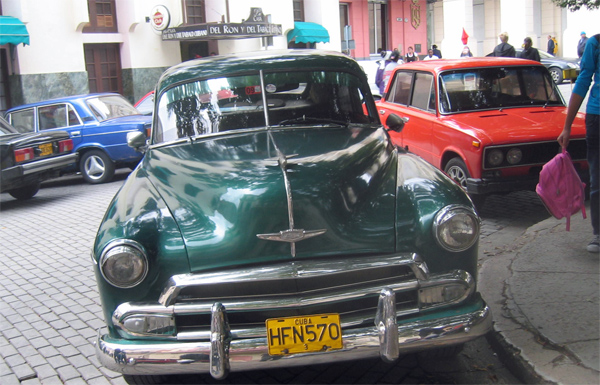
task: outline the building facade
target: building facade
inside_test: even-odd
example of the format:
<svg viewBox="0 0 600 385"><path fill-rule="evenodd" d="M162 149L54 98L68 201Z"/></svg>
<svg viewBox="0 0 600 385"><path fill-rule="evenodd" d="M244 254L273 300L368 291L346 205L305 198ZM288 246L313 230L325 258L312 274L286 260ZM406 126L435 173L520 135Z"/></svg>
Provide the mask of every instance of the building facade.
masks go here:
<svg viewBox="0 0 600 385"><path fill-rule="evenodd" d="M518 47L526 36L532 37L535 47L545 49L546 35L556 36L559 43L559 55L576 56L576 45L583 28L591 37L600 14L583 9L573 13L555 6L550 0L255 0L0 0L0 13L18 20L28 32L27 41L0 44L0 112L13 106L61 96L109 91L121 93L133 102L153 89L161 73L170 66L201 56L287 48L315 48L345 52L358 60L376 60L380 49L391 50L396 48L404 55L410 45L421 56L427 55L427 48L436 43L441 50L444 58L458 57L463 47L463 29L468 36L468 44L475 56L486 56L498 42L498 34L506 30L511 37L509 42ZM8 31L7 27L0 25L0 37Z"/></svg>
<svg viewBox="0 0 600 385"><path fill-rule="evenodd" d="M469 37L467 43L474 56L487 56L499 42L498 35L502 32L507 32L509 36L509 43L516 47L520 47L525 37L531 37L533 46L543 51L547 50L548 35L555 37L558 43L558 52L556 56L577 58L577 43L583 30L590 37L600 32L598 25L600 18L600 10L591 11L584 7L575 12L557 6L550 0L445 0L443 1L428 2L428 22L429 26L428 41L439 46L446 57L459 57L464 45L461 40L463 28Z"/></svg>

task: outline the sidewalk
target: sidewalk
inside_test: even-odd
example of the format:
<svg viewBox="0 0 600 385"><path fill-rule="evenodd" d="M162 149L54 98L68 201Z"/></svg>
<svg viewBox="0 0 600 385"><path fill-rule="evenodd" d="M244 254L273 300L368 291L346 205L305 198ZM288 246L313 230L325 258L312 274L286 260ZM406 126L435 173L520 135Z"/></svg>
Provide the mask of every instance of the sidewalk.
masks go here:
<svg viewBox="0 0 600 385"><path fill-rule="evenodd" d="M528 383L589 384L600 384L600 346L599 267L600 255L590 253L585 249L592 236L589 215L589 207L586 207L588 218L583 220L580 212L571 217L571 232L565 231L566 219L558 220L551 217L529 228L526 232L515 239L509 235L496 254L486 259L480 269L479 289L491 308L494 316L494 331L489 336L489 341L505 355L507 365L512 365L511 371Z"/></svg>

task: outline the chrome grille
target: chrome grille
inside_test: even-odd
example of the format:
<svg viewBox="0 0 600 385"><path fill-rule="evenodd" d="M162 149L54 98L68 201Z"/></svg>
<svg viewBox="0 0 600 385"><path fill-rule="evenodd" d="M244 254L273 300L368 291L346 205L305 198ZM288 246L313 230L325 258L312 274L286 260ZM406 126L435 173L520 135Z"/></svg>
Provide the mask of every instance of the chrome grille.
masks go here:
<svg viewBox="0 0 600 385"><path fill-rule="evenodd" d="M222 303L225 307L233 335L239 338L265 336L265 320L271 318L328 313L340 313L343 328L373 323L380 292L383 287L392 288L396 293L396 307L398 315L418 313L418 284L417 276L425 274L416 256L409 254L400 255L358 258L340 260L298 261L272 266L266 266L212 273L193 274L173 277L170 284L164 291L160 301L164 305L173 307L178 332L177 339L208 339L210 334L211 306L216 302Z"/></svg>

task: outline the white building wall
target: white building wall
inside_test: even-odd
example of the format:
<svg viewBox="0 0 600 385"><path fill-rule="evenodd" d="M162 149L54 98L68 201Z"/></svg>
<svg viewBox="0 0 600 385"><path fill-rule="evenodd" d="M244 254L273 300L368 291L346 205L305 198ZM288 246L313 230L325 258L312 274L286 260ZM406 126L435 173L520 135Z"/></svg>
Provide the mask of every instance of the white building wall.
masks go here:
<svg viewBox="0 0 600 385"><path fill-rule="evenodd" d="M498 36L501 32L501 25L500 0L484 1L485 25L485 36L483 44L483 52L479 52L479 56L485 56L493 51L494 47L499 44L499 40Z"/></svg>
<svg viewBox="0 0 600 385"><path fill-rule="evenodd" d="M285 32L293 28L293 5L292 0L228 0L229 6L230 23L240 23L249 16L251 7L260 7L265 15L271 15L271 22L275 24L281 24L284 34L284 36L278 36L273 38L273 46L267 49L282 49L287 47L287 42ZM241 39L219 40L218 45L220 54L254 51L263 49L262 38L253 38L249 39ZM226 13L223 7L226 1L220 0L206 0L207 22L212 22L219 21L221 16L216 20L212 20L208 19L208 15L209 9L222 9L218 12Z"/></svg>
<svg viewBox="0 0 600 385"><path fill-rule="evenodd" d="M527 14L528 3L530 3L530 0L500 0L500 30L496 31L496 44L500 44L499 34L503 32L507 32L509 36L508 43L516 47L520 47L526 34Z"/></svg>
<svg viewBox="0 0 600 385"><path fill-rule="evenodd" d="M600 10L595 10L591 11L584 8L574 12L566 12L567 27L562 34L562 48L562 56L577 58L577 44L580 39L580 32L586 32L586 36L589 38L596 34L600 33Z"/></svg>
<svg viewBox="0 0 600 385"><path fill-rule="evenodd" d="M452 20L452 23L447 22L443 23L443 34L444 38L441 44L440 49L444 58L459 58L464 46L461 39L462 37L463 27L470 38L469 40L473 41L474 30L473 27L473 0L449 0L444 3L443 12L444 20Z"/></svg>
<svg viewBox="0 0 600 385"><path fill-rule="evenodd" d="M14 68L15 74L37 74L61 72L78 72L85 71L85 67L81 29L89 20L86 0L47 0L43 1L29 0L2 0L3 14L17 17L26 24L30 37L30 45L26 46L20 45L16 46L18 63Z"/></svg>
<svg viewBox="0 0 600 385"><path fill-rule="evenodd" d="M330 43L317 43L315 48L319 49L341 51L341 42L342 38L340 28L339 5L339 0L304 0L305 12L305 21L320 24L327 29L330 37Z"/></svg>
<svg viewBox="0 0 600 385"><path fill-rule="evenodd" d="M429 34L431 40L428 47L424 47L423 51L423 55L427 55L429 49L433 45L438 45L438 49L442 50L442 55L444 56L443 46L442 43L444 39L444 33L445 17L444 13L446 8L443 2L434 2L433 5L433 13L432 17L428 17L428 21L431 21L431 23L428 27L429 31L433 31L434 32Z"/></svg>
<svg viewBox="0 0 600 385"><path fill-rule="evenodd" d="M572 12L557 6L550 0L487 0L483 1L484 35L483 40L474 40L473 26L477 21L473 12L474 6L474 0L445 0L441 2L436 2L429 8L433 14L428 16L431 23L429 27L432 44L441 44L441 49L445 59L459 57L462 44L460 40L463 25L470 36L468 45L475 56L485 56L493 51L494 47L500 43L498 35L502 32L507 32L509 36L509 43L515 47L521 47L524 37L532 37L534 47L546 52L547 47L547 36L551 35L557 38L559 45L558 56L571 57L577 57L576 49L580 36L580 32L585 31L589 37L600 31L598 24L600 17L600 10L591 11L584 7L578 11Z"/></svg>
<svg viewBox="0 0 600 385"><path fill-rule="evenodd" d="M181 0L162 0L158 1L134 0L121 1L116 0L116 9L119 40L122 44L121 49L121 65L123 69L132 68L143 68L168 67L181 62L181 54L178 42L163 42L160 33L153 30L150 23L146 22L146 17L151 17L152 8L157 5L163 5L169 10L171 27L182 23ZM110 40L110 37L102 37L106 34L84 34L84 40L91 43L92 37L97 41Z"/></svg>

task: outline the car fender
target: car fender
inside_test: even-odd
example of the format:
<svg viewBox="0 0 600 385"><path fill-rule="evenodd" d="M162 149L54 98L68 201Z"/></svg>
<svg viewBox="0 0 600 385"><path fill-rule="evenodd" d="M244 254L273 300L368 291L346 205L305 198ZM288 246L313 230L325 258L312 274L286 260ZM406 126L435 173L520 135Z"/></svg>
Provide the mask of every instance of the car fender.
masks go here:
<svg viewBox="0 0 600 385"><path fill-rule="evenodd" d="M95 243L92 249L92 259L103 305L104 313L111 333L115 333L112 327L112 313L120 302L154 300L160 295L161 289L172 276L190 270L186 248L181 234L167 205L146 177L146 172L138 168L132 173L110 203L104 218L99 228ZM143 246L149 265L148 275L137 287L125 289L114 287L104 279L99 269L99 261L107 245L118 240L131 240Z"/></svg>
<svg viewBox="0 0 600 385"><path fill-rule="evenodd" d="M116 162L132 162L137 161L143 157L143 154L134 150L128 146L126 141L123 143L112 143L88 142L79 142L79 144L73 149L80 154L80 160L83 153L90 150L97 149L102 151L108 155L110 159Z"/></svg>
<svg viewBox="0 0 600 385"><path fill-rule="evenodd" d="M437 213L449 204L458 204L473 208L472 204L465 191L441 171L437 169L430 168L426 161L414 154L398 151L398 162L396 228L397 247L399 251L403 251L402 246L412 243L417 252L432 268L432 272L455 268L458 260L460 270L463 269L477 277L477 260L478 248L477 244L462 252L449 252L438 245L433 233L433 222ZM425 179L429 181L427 185L422 184Z"/></svg>

